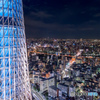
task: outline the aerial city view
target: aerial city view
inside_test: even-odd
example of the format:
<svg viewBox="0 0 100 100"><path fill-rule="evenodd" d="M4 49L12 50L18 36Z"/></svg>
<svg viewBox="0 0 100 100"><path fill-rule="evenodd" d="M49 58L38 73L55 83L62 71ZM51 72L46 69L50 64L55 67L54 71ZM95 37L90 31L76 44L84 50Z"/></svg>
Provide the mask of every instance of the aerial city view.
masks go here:
<svg viewBox="0 0 100 100"><path fill-rule="evenodd" d="M100 0L0 0L0 100L100 100Z"/></svg>

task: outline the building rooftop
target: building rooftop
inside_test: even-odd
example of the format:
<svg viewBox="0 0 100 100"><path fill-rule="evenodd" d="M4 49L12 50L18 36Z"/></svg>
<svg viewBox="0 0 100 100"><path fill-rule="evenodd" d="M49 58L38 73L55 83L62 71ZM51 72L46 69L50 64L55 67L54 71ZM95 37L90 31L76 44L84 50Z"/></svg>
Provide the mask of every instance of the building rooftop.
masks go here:
<svg viewBox="0 0 100 100"><path fill-rule="evenodd" d="M50 86L49 88L51 88L55 90L58 90L58 88L54 86Z"/></svg>

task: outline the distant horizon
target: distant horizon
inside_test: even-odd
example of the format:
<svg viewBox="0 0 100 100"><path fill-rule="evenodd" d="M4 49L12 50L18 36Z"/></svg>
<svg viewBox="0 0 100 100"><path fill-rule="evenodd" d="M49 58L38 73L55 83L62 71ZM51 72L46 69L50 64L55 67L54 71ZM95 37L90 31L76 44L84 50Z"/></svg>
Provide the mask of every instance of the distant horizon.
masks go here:
<svg viewBox="0 0 100 100"><path fill-rule="evenodd" d="M30 37L32 38L25 38L28 39L85 39L96 40L100 40L100 39L94 38L95 39L91 38L48 38L50 37L44 38L34 38Z"/></svg>

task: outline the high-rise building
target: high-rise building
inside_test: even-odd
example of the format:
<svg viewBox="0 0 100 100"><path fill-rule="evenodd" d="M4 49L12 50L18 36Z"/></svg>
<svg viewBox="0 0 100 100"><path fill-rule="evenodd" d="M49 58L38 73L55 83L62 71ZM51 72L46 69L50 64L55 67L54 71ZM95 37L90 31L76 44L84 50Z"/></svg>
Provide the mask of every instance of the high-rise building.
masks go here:
<svg viewBox="0 0 100 100"><path fill-rule="evenodd" d="M24 23L23 15L22 0L0 0L0 100L31 100L31 93L29 79L29 75L27 63L27 57L26 42L25 38Z"/></svg>

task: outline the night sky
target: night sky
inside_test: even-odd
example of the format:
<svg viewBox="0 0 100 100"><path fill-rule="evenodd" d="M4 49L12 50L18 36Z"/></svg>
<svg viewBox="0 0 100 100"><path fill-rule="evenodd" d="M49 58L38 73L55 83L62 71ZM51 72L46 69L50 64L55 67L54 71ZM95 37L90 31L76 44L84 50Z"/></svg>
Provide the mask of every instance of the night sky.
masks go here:
<svg viewBox="0 0 100 100"><path fill-rule="evenodd" d="M26 34L27 38L44 38L48 37L53 38L94 38L100 39L100 0L23 0L24 5L24 12L25 24Z"/></svg>

